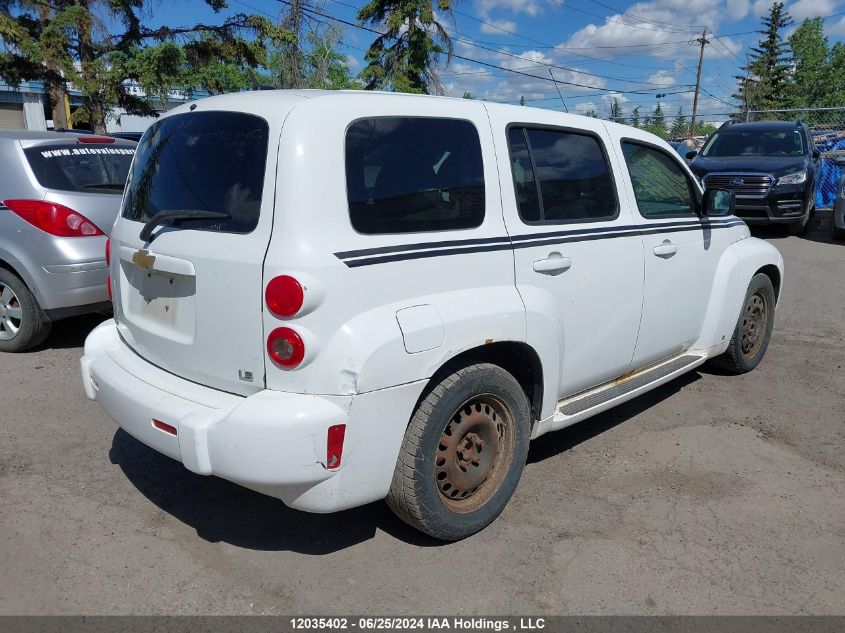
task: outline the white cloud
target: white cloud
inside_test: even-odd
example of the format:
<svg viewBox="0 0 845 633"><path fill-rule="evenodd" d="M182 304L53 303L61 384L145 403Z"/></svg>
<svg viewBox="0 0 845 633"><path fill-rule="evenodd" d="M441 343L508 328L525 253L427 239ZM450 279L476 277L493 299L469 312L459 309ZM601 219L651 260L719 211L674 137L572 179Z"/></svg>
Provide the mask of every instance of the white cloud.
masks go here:
<svg viewBox="0 0 845 633"><path fill-rule="evenodd" d="M360 63L357 58L352 55L346 55L346 62L351 71L355 72L360 67Z"/></svg>
<svg viewBox="0 0 845 633"><path fill-rule="evenodd" d="M480 27L480 32L485 34L500 35L507 35L507 32L516 32L517 26L515 21L509 20L498 20L492 19L488 22L482 23Z"/></svg>
<svg viewBox="0 0 845 633"><path fill-rule="evenodd" d="M750 0L727 0L726 10L729 17L736 20L744 18L748 13L750 9Z"/></svg>
<svg viewBox="0 0 845 633"><path fill-rule="evenodd" d="M646 46L674 43L661 50L651 50L653 56L669 59L694 57L698 51L698 45L693 40L699 33L699 25L707 25L712 29L718 29L725 16L726 9L723 0L654 0L632 4L626 11L645 20L639 20L620 14L608 16L601 24L591 23L572 34L560 47L567 48L592 48L591 54L602 56L603 49L594 47L617 47L631 45L630 53L643 53ZM611 52L615 55L626 52L624 48L613 48ZM733 10L738 12L741 7L734 6ZM690 41L689 46L683 43L685 39ZM742 0L728 0L735 3Z"/></svg>
<svg viewBox="0 0 845 633"><path fill-rule="evenodd" d="M540 0L476 0L475 4L475 8L478 14L482 16L489 16L494 9L502 9L510 11L512 14L517 15L524 13L530 16L537 15L541 9L541 4Z"/></svg>
<svg viewBox="0 0 845 633"><path fill-rule="evenodd" d="M829 15L835 12L837 3L832 0L800 0L788 6L787 9L790 15L797 21L801 21L807 18Z"/></svg>
<svg viewBox="0 0 845 633"><path fill-rule="evenodd" d="M764 15L768 13L774 1L775 0L756 0L752 6L752 11L753 15L759 17Z"/></svg>
<svg viewBox="0 0 845 633"><path fill-rule="evenodd" d="M597 113L598 108L594 101L588 101L586 102L582 102L575 105L573 109L576 113L585 114L592 111Z"/></svg>
<svg viewBox="0 0 845 633"><path fill-rule="evenodd" d="M661 70L648 77L646 81L649 83L667 87L675 86L677 82L676 77L666 70Z"/></svg>
<svg viewBox="0 0 845 633"><path fill-rule="evenodd" d="M835 37L845 37L845 16L837 22L831 23L826 23L825 32L828 36Z"/></svg>

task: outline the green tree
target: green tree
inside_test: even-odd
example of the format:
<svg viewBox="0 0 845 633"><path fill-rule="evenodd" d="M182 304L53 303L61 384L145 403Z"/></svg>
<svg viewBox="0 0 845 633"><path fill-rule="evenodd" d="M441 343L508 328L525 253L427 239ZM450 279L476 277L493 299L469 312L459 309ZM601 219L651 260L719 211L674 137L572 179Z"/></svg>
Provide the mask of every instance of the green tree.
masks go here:
<svg viewBox="0 0 845 633"><path fill-rule="evenodd" d="M664 111L663 113L662 105L658 102L650 117L646 118L643 128L648 131L663 138L666 138L667 132Z"/></svg>
<svg viewBox="0 0 845 633"><path fill-rule="evenodd" d="M598 115L596 111L597 110L591 109L585 113L585 116L592 118L598 118Z"/></svg>
<svg viewBox="0 0 845 633"><path fill-rule="evenodd" d="M465 99L471 100L474 99L473 95L469 92L465 91L462 98Z"/></svg>
<svg viewBox="0 0 845 633"><path fill-rule="evenodd" d="M138 83L148 96L165 100L173 86L200 87L218 91L245 85L266 62L268 46L280 46L291 39L289 32L261 16L237 13L216 24L195 24L190 26L150 28L144 24L144 13L152 3L148 0L0 0L0 39L3 45L0 55L0 78L14 86L25 80L45 80L52 100L70 84L82 93L83 104L73 115L74 123L87 122L101 134L114 107L119 107L132 114L155 115L155 104L133 93L131 84ZM227 7L225 0L204 0L216 13Z"/></svg>
<svg viewBox="0 0 845 633"><path fill-rule="evenodd" d="M610 108L610 120L615 121L622 122L623 116L623 110L620 102L618 98L614 96L611 101Z"/></svg>
<svg viewBox="0 0 845 633"><path fill-rule="evenodd" d="M521 96L519 101L519 105L524 106L525 104L525 99L524 95L522 96Z"/></svg>
<svg viewBox="0 0 845 633"><path fill-rule="evenodd" d="M633 107L630 125L636 128L639 128L641 124L640 115L640 106Z"/></svg>
<svg viewBox="0 0 845 633"><path fill-rule="evenodd" d="M443 93L444 89L435 70L436 63L444 53L449 61L452 53L452 42L445 29L436 19L434 7L431 0L370 0L358 13L359 21L385 34L376 37L365 55L366 66L362 72L367 89L382 89L414 93ZM451 0L437 0L437 10L451 16Z"/></svg>
<svg viewBox="0 0 845 633"><path fill-rule="evenodd" d="M316 27L300 34L306 45L300 50L301 60L296 78L293 77L294 68L291 64L291 50L284 47L272 51L269 56L268 66L269 76L265 78L267 83L278 88L351 89L361 88L362 84L353 77L347 58L336 49L342 37L342 29L333 25L326 28L319 28L319 23Z"/></svg>
<svg viewBox="0 0 845 633"><path fill-rule="evenodd" d="M757 32L762 36L757 45L751 48L748 64L741 69L747 74L736 77L739 87L734 97L740 101L744 110L776 109L789 106L790 77L792 62L789 46L783 39L782 31L793 23L782 2L774 2L768 13L763 19L762 28Z"/></svg>
<svg viewBox="0 0 845 633"><path fill-rule="evenodd" d="M686 122L686 118L682 105L678 110L671 127L669 134L671 138L677 139L686 137L689 130Z"/></svg>

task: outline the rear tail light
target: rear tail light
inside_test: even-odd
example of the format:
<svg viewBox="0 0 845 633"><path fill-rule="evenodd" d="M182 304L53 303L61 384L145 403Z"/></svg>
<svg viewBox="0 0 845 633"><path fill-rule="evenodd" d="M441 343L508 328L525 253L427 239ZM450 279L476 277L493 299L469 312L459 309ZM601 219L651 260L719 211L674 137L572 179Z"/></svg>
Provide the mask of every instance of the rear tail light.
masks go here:
<svg viewBox="0 0 845 633"><path fill-rule="evenodd" d="M105 258L107 266L110 266L110 238L107 238L105 248Z"/></svg>
<svg viewBox="0 0 845 633"><path fill-rule="evenodd" d="M268 354L273 361L282 368L289 369L294 368L300 364L304 358L305 353L305 349L303 341L299 334L290 328L285 327L281 327L273 330L269 335L267 341L267 348Z"/></svg>
<svg viewBox="0 0 845 633"><path fill-rule="evenodd" d="M328 428L327 439L327 444L326 467L330 469L336 469L341 466L341 462L346 428L345 424L334 425Z"/></svg>
<svg viewBox="0 0 845 633"><path fill-rule="evenodd" d="M81 214L61 204L46 201L32 200L3 200L4 204L12 211L23 219L41 230L54 236L67 237L82 237L104 235L96 226Z"/></svg>
<svg viewBox="0 0 845 633"><path fill-rule="evenodd" d="M299 281L292 277L287 275L282 275L274 278L268 283L265 292L265 301L267 306L271 313L278 317L293 317L301 308L304 301L304 293L303 288Z"/></svg>

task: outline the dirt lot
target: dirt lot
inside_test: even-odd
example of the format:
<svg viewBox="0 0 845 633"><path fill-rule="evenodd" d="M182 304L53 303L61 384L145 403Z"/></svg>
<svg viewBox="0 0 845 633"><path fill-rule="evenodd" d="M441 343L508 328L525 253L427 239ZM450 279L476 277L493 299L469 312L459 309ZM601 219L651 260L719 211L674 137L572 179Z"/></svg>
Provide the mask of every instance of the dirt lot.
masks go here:
<svg viewBox="0 0 845 633"><path fill-rule="evenodd" d="M0 359L0 613L257 613L632 614L845 613L845 246L817 238L770 238L784 254L788 274L773 341L762 367L739 379L697 371L615 410L534 442L520 488L501 518L481 534L457 544L436 544L405 527L381 503L331 516L310 515L286 509L281 503L223 481L194 475L121 432L82 392L77 363L85 335L98 321L90 317L58 325L43 350Z"/></svg>

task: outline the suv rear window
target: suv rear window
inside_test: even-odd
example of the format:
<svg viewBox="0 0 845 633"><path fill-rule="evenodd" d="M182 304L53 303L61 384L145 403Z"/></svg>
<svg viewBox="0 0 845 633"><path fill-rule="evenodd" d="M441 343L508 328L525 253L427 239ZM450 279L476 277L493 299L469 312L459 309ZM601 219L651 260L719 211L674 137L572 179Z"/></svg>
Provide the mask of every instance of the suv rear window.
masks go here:
<svg viewBox="0 0 845 633"><path fill-rule="evenodd" d="M65 143L61 144L41 145L23 150L37 180L43 187L62 191L122 194L134 151L134 147L107 145L75 145Z"/></svg>
<svg viewBox="0 0 845 633"><path fill-rule="evenodd" d="M144 222L161 212L197 213L216 212L229 214L229 219L180 219L171 221L180 228L239 233L248 233L255 229L259 219L268 143L268 125L262 118L244 113L212 111L186 113L168 117L152 125L141 140L129 179L123 215L127 219Z"/></svg>
<svg viewBox="0 0 845 633"><path fill-rule="evenodd" d="M479 226L484 219L485 187L479 134L473 124L465 120L412 117L375 117L358 120L349 127L346 134L346 171L348 200L351 222L356 231L366 234L404 233L466 229Z"/></svg>

